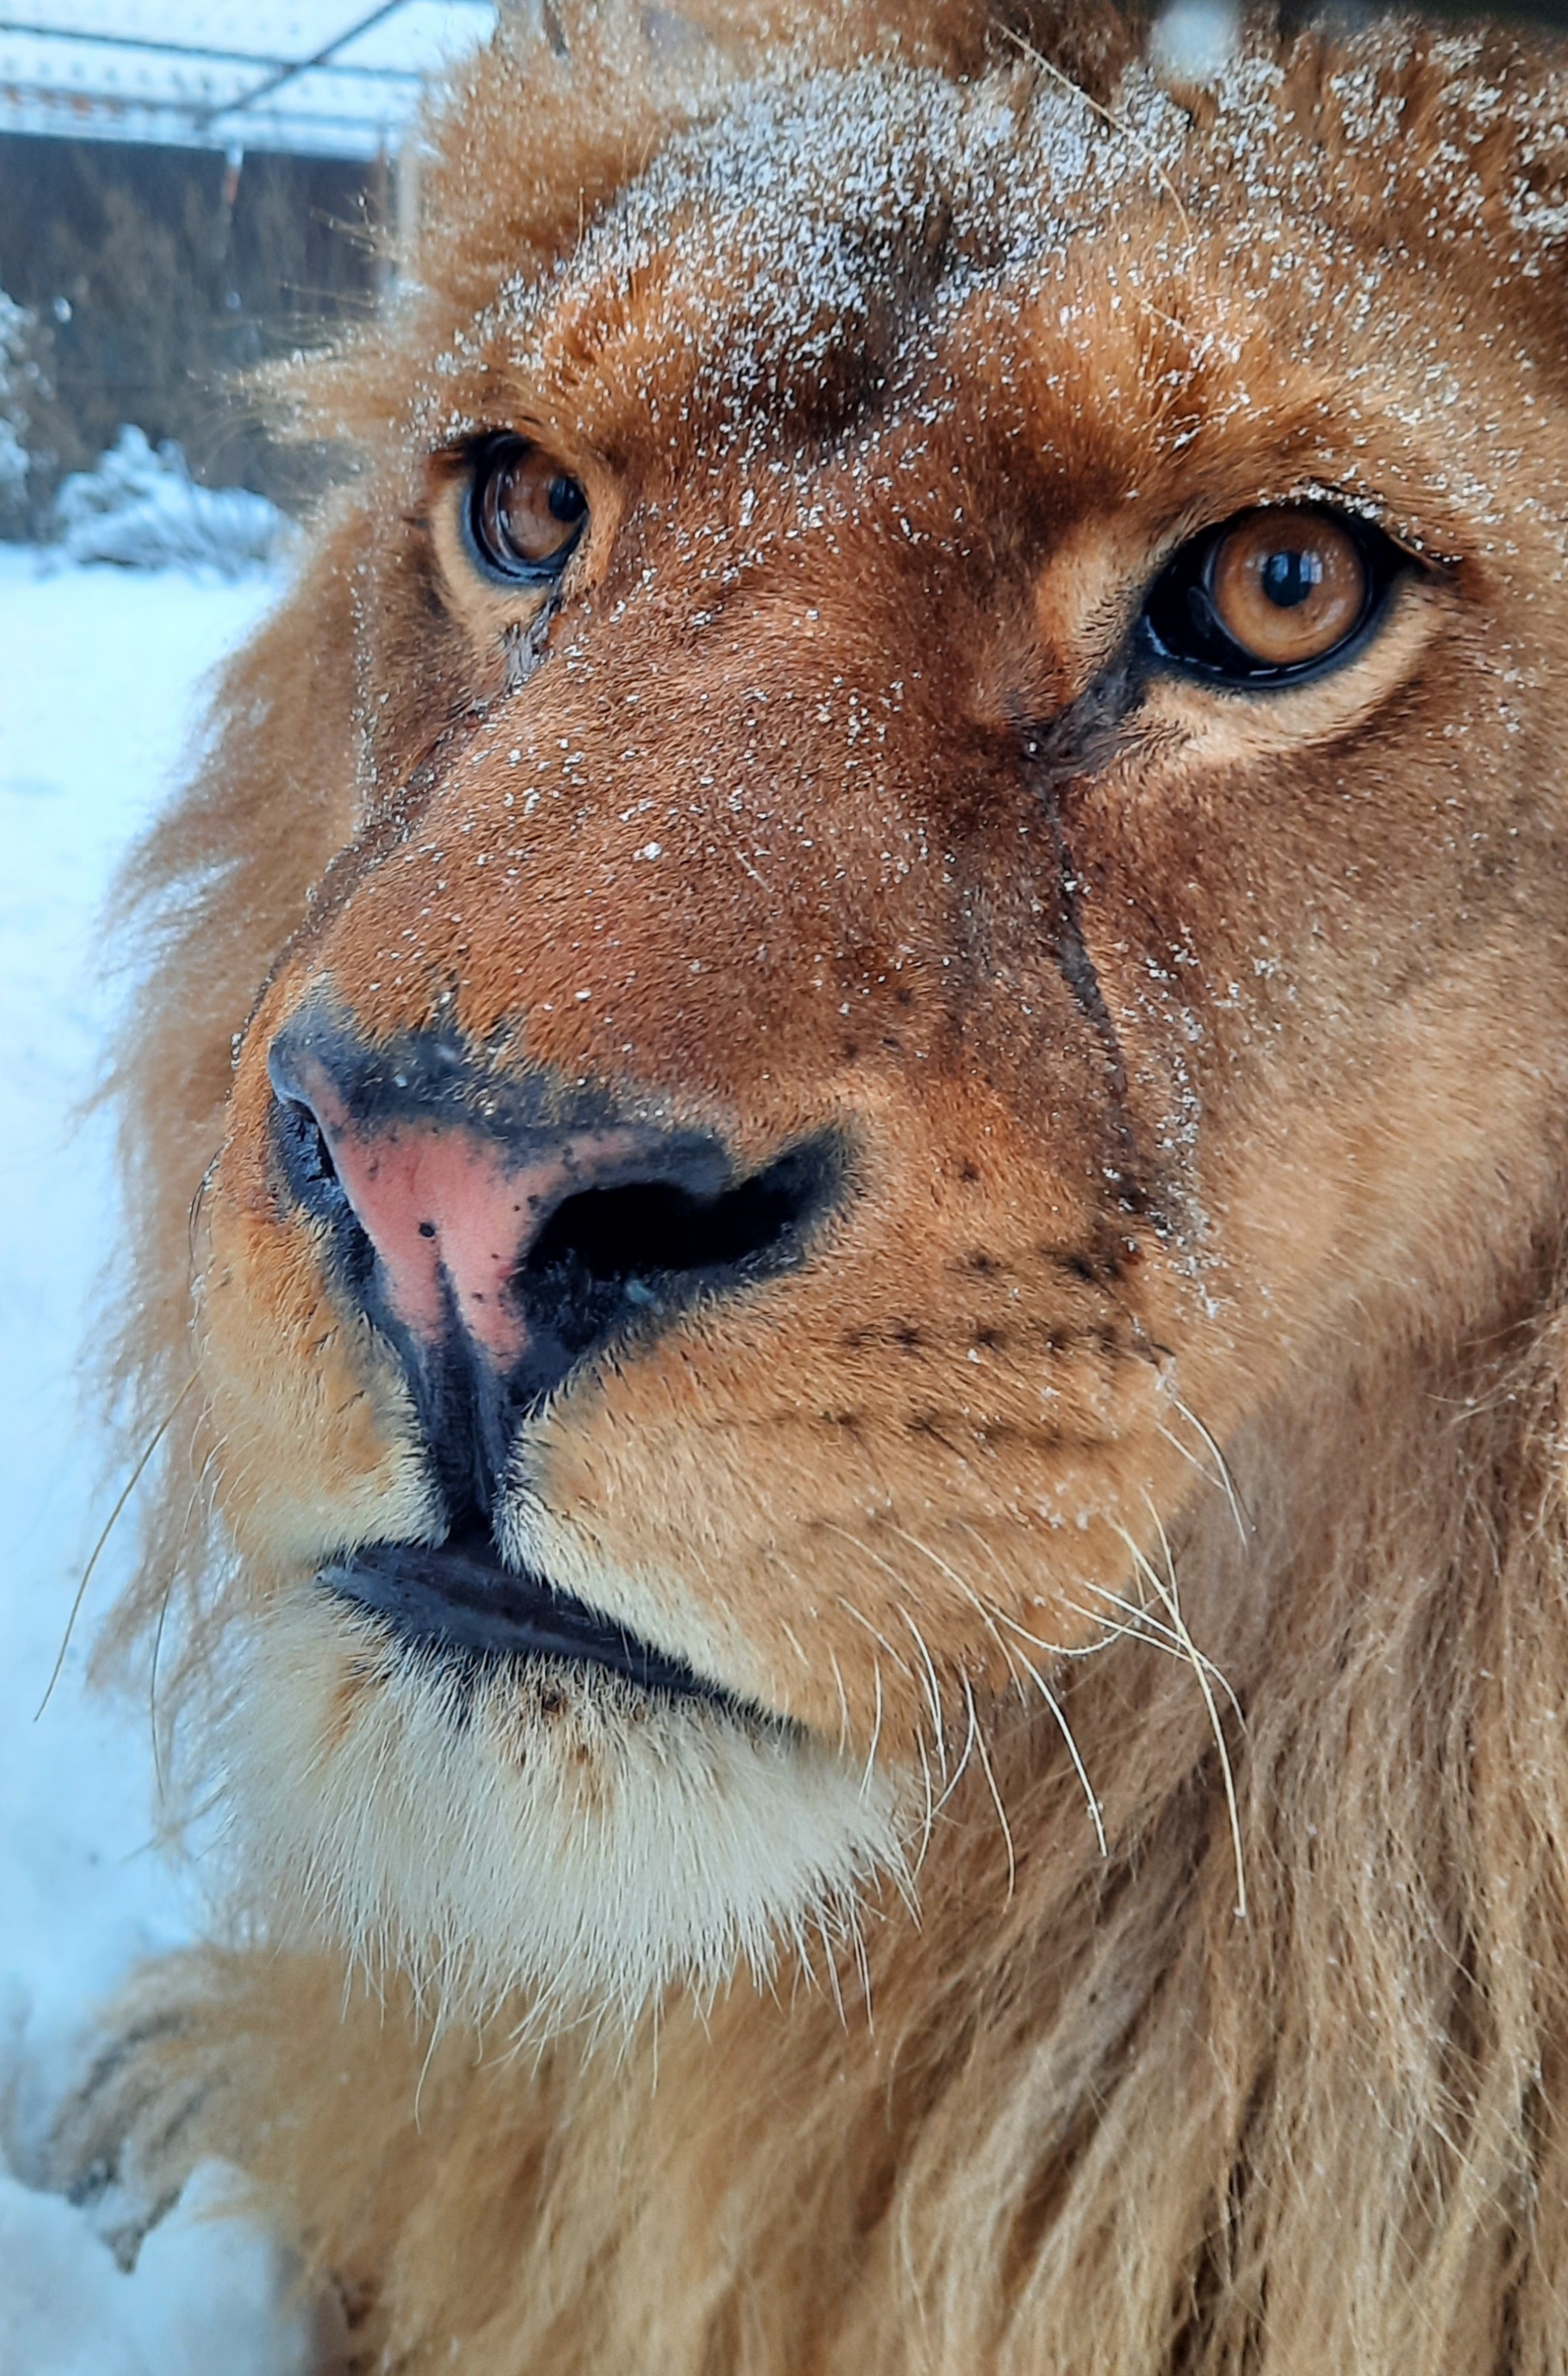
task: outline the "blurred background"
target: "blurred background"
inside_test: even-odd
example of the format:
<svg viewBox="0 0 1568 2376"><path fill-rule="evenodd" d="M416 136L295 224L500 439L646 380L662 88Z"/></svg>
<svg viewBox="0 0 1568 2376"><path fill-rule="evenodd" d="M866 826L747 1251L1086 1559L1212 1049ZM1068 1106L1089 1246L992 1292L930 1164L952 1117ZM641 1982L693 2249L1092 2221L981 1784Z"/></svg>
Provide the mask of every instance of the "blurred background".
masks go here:
<svg viewBox="0 0 1568 2376"><path fill-rule="evenodd" d="M209 672L279 598L299 514L330 466L322 453L270 446L233 378L365 316L391 290L420 201L419 106L429 79L490 35L495 11L481 0L0 0L0 2376L300 2376L321 2362L284 2265L261 2228L224 2210L229 2179L208 2168L128 2271L115 2255L128 2210L124 2188L106 2182L73 2203L50 2191L50 2109L79 2067L93 2009L139 1957L177 1947L203 1925L198 1876L155 1855L158 1812L148 1699L109 1705L85 1692L86 1646L126 1568L135 1531L135 1457L116 1478L79 1380L102 1327L101 1273L116 1240L114 1180L107 1123L89 1103L113 1015L100 921L115 863L177 778ZM1165 22L1202 50L1228 26L1229 0L1165 0ZM1568 0L1542 0L1535 12L1568 29Z"/></svg>
<svg viewBox="0 0 1568 2376"><path fill-rule="evenodd" d="M196 485L241 488L293 511L317 482L320 457L270 447L247 409L223 394L236 370L313 341L374 306L390 277L399 223L419 202L414 123L426 77L489 36L494 12L488 0L0 0L0 537L40 541L61 534L60 490L134 427L152 455L176 446Z"/></svg>

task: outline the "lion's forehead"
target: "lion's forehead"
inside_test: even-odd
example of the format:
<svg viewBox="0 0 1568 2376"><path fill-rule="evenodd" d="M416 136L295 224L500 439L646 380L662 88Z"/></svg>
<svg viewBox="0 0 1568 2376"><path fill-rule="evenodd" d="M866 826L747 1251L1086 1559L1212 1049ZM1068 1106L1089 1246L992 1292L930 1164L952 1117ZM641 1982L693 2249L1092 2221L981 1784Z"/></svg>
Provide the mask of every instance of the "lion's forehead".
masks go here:
<svg viewBox="0 0 1568 2376"><path fill-rule="evenodd" d="M677 378L689 412L743 437L766 413L789 405L847 359L873 370L888 393L930 364L969 299L987 289L1036 293L1057 277L1069 248L1103 232L1148 184L1151 158L1179 146L1186 120L1151 82L1136 126L1109 128L1076 92L1006 77L962 87L934 73L873 67L736 91L720 118L670 143L543 280L514 279L460 336L439 367L447 386L471 364L502 365L518 385L549 386L636 346L648 396Z"/></svg>
<svg viewBox="0 0 1568 2376"><path fill-rule="evenodd" d="M1383 40L1301 92L1273 59L1237 56L1192 111L1137 66L1104 109L1030 64L965 85L931 71L881 65L737 88L716 116L670 139L543 277L514 276L457 335L427 380L426 429L537 396L547 418L584 398L579 428L600 427L588 387L612 382L640 426L717 456L768 443L781 419L810 412L818 430L841 429L872 386L881 417L942 418L968 387L965 311L988 306L980 344L992 376L1007 372L1010 346L1039 359L1042 325L1070 349L1103 336L1104 325L1056 308L1063 282L1211 341L1189 356L1189 377L1288 325L1294 355L1333 368L1336 352L1401 358L1408 371L1452 324L1423 319L1420 245L1460 226L1546 254L1568 235L1568 212L1543 205L1529 121L1499 145L1495 95L1462 42L1435 45L1418 77L1396 42ZM834 416L834 385L855 392Z"/></svg>
<svg viewBox="0 0 1568 2376"><path fill-rule="evenodd" d="M711 296L715 328L749 328L759 363L814 342L895 300L910 316L957 299L980 278L1044 265L1068 234L1073 194L1081 190L1102 147L1099 125L1068 92L1027 104L1009 83L960 87L933 73L869 69L742 90L719 120L670 145L562 266L555 286L518 294L519 360L526 359L528 334L565 310L591 304L606 288L634 289L650 274Z"/></svg>

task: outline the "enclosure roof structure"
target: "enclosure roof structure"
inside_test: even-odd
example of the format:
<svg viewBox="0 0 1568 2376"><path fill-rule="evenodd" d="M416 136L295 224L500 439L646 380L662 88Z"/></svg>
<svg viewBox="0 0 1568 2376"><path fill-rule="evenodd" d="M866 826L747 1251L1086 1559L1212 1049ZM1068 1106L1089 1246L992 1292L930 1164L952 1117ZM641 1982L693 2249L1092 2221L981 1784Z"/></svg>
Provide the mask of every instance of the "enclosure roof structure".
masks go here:
<svg viewBox="0 0 1568 2376"><path fill-rule="evenodd" d="M256 148L361 159L400 148L429 78L489 37L496 11L486 0L248 0L242 8L230 0L0 0L0 131L242 150Z"/></svg>

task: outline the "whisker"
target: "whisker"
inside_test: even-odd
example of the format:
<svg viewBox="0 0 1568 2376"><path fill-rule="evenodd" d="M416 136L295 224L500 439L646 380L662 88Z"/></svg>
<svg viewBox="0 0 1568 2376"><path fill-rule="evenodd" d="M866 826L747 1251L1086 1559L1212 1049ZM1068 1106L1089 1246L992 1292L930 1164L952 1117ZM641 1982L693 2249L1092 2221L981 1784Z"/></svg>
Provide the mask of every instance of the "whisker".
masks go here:
<svg viewBox="0 0 1568 2376"><path fill-rule="evenodd" d="M1206 1669L1207 1662L1199 1657L1181 1610L1170 1543L1151 1500L1149 1505L1170 1571L1169 1586L1160 1576L1151 1562L1124 1529L1117 1528L1141 1571L1146 1574L1168 1611L1197 1679L1219 1757L1235 1860L1237 1885L1236 1917L1241 1920L1247 1919L1247 1895L1238 1801L1231 1762Z"/></svg>
<svg viewBox="0 0 1568 2376"><path fill-rule="evenodd" d="M1158 1423L1158 1432L1208 1486L1221 1491L1225 1491L1222 1478L1218 1479L1204 1461L1170 1429Z"/></svg>
<svg viewBox="0 0 1568 2376"><path fill-rule="evenodd" d="M1082 1586L1135 1620L1134 1626L1116 1630L1177 1658L1182 1664L1189 1664L1194 1657L1227 1698L1239 1722L1246 1721L1239 1700L1223 1670L1187 1637L1159 1620L1153 1611L1085 1578Z"/></svg>
<svg viewBox="0 0 1568 2376"><path fill-rule="evenodd" d="M1101 1857L1108 1857L1109 1850L1099 1805L1063 1708L1031 1661L1013 1653L999 1631L1000 1622L1050 1654L1052 1646L1038 1641L1001 1610L989 1609L979 1595L927 1543L898 1529L914 1549L929 1557L973 1605L997 1643L1013 1674L1020 1668L1041 1693L1061 1732L1072 1764L1083 1789ZM990 1546L977 1536L976 1539L1000 1569ZM988 1762L987 1772L995 1790ZM964 1531L973 1534L975 1530L966 1526Z"/></svg>
<svg viewBox="0 0 1568 2376"><path fill-rule="evenodd" d="M918 1552L931 1560L977 1611L1000 1649L1011 1675L1017 1677L1017 1665L1013 1653L1001 1634L991 1610L962 1576L927 1543L900 1527L897 1532ZM990 1760L980 1729L970 1683L966 1676L963 1681L972 1732L1006 1839L1009 1865L1008 1898L1015 1894L1016 1866L1013 1838Z"/></svg>
<svg viewBox="0 0 1568 2376"><path fill-rule="evenodd" d="M160 1733L158 1693L160 1656L168 1615L180 1574L192 1522L220 1454L217 1442L210 1443L194 1480L178 1532L167 1554L168 1575L160 1598L153 1644L148 1681L148 1719L157 1800L161 1811L166 1794Z"/></svg>
<svg viewBox="0 0 1568 2376"><path fill-rule="evenodd" d="M961 1575L927 1543L900 1527L893 1530L916 1551L930 1561L975 1610L992 1635L1011 1668L1012 1661L1006 1645L1003 1642L991 1613L980 1597Z"/></svg>
<svg viewBox="0 0 1568 2376"><path fill-rule="evenodd" d="M152 1646L148 1687L148 1727L154 1776L155 1801L160 1822L163 1820L167 1799L166 1783L160 1739L157 1699L160 1659L169 1610L176 1581L176 1575L171 1572L160 1598Z"/></svg>
<svg viewBox="0 0 1568 2376"><path fill-rule="evenodd" d="M42 1717L59 1680L83 1603L96 1567L116 1525L148 1465L180 1409L197 1383L195 1371L139 1455L106 1520L86 1564L69 1611L61 1643L43 1696L34 1715L35 1723Z"/></svg>
<svg viewBox="0 0 1568 2376"><path fill-rule="evenodd" d="M942 1811L952 1798L962 1778L974 1750L978 1734L978 1725L973 1698L965 1677L965 1693L968 1709L968 1720L963 1750L958 1764L947 1782L938 1804L938 1813Z"/></svg>
<svg viewBox="0 0 1568 2376"><path fill-rule="evenodd" d="M918 1874L929 1848L934 1824L935 1809L932 1779L923 1740L917 1731L915 1744L922 1773L924 1803L921 1840L914 1865L914 1872Z"/></svg>
<svg viewBox="0 0 1568 2376"><path fill-rule="evenodd" d="M1019 1659L1024 1670L1041 1694L1061 1734L1075 1772L1082 1788L1101 1858L1110 1857L1100 1804L1090 1782L1087 1770L1063 1705L1031 1660L1026 1657ZM1019 1633L1025 1640L1035 1640L1004 1613L998 1610L998 1620Z"/></svg>
<svg viewBox="0 0 1568 2376"><path fill-rule="evenodd" d="M943 1778L946 1779L947 1767L940 1693L935 1669L921 1634L900 1603L897 1613L911 1632L921 1658L932 1717L934 1744ZM854 1549L882 1569L902 1591L907 1581L904 1576L869 1545L842 1527L828 1521L829 1529L851 1544ZM866 1618L840 1596L840 1606L888 1650L888 1655L904 1672L910 1672L906 1661L900 1660Z"/></svg>
<svg viewBox="0 0 1568 2376"><path fill-rule="evenodd" d="M840 1707L840 1732L837 1751L842 1754L847 1751L851 1730L849 1705L841 1670L836 1654L829 1648L827 1654L832 1669Z"/></svg>
<svg viewBox="0 0 1568 2376"><path fill-rule="evenodd" d="M1054 1658L1064 1658L1084 1654L1073 1650L1066 1645L1049 1642L1030 1634L1015 1620L1007 1615L997 1606L992 1613L1032 1645ZM958 1527L973 1540L995 1571L1004 1590L1012 1589L1013 1582L995 1550L975 1527L966 1520L956 1520Z"/></svg>
<svg viewBox="0 0 1568 2376"><path fill-rule="evenodd" d="M880 1739L884 1715L884 1695L880 1660L873 1656L873 1667L875 1705L873 1736L861 1784L862 1798L869 1788L873 1760ZM907 1662L899 1658L876 1628L844 1596L838 1596L838 1604L851 1619L862 1626L901 1671L909 1672Z"/></svg>
<svg viewBox="0 0 1568 2376"><path fill-rule="evenodd" d="M219 1157L215 1154L209 1161L192 1196L188 1212L187 1227L190 1275L194 1288L198 1269L197 1240L201 1227L205 1205L218 1168Z"/></svg>
<svg viewBox="0 0 1568 2376"><path fill-rule="evenodd" d="M838 1596L838 1604L852 1620L863 1627L899 1671L907 1675L912 1673L909 1662L893 1650L884 1634L850 1602L844 1596Z"/></svg>
<svg viewBox="0 0 1568 2376"><path fill-rule="evenodd" d="M942 1800L938 1803L937 1812L949 1793L945 1729L942 1711L939 1686L933 1661L919 1628L906 1609L900 1606L897 1613L911 1632L921 1657L932 1712L933 1740L940 1775L944 1787Z"/></svg>
<svg viewBox="0 0 1568 2376"><path fill-rule="evenodd" d="M873 1995L869 1959L861 1929L851 1906L846 1915L847 1936L861 1983L868 2034L874 2036L874 2027L872 1999Z"/></svg>
<svg viewBox="0 0 1568 2376"><path fill-rule="evenodd" d="M826 1966L827 1979L841 2027L848 2029L848 2020L833 1943L826 1927L826 1915L819 1910L814 1917L814 1926L822 1941Z"/></svg>
<svg viewBox="0 0 1568 2376"><path fill-rule="evenodd" d="M1068 1598L1062 1602L1063 1611L1077 1616L1099 1630L1096 1638L1087 1644L1070 1645L1051 1641L1032 1633L1011 1616L1004 1620L1022 1639L1051 1657L1064 1660L1082 1660L1099 1655L1111 1641L1130 1640L1164 1650L1175 1648L1176 1637L1142 1605L1131 1602L1087 1579L1079 1579L1081 1586L1123 1611L1134 1622L1122 1624L1101 1612L1087 1609Z"/></svg>
<svg viewBox="0 0 1568 2376"><path fill-rule="evenodd" d="M884 1711L884 1697L880 1660L873 1657L874 1717L872 1737L867 1754L861 1788L862 1800L869 1792L883 1724Z"/></svg>
<svg viewBox="0 0 1568 2376"><path fill-rule="evenodd" d="M789 1624L781 1622L780 1629L802 1665L809 1669L810 1662L797 1635Z"/></svg>
<svg viewBox="0 0 1568 2376"><path fill-rule="evenodd" d="M1076 98L1111 128L1119 134L1146 163L1173 203L1189 240L1194 236L1191 220L1174 183L1165 166L1131 126L1099 101L1012 28L1004 26L1001 30L1028 58L1060 87Z"/></svg>
<svg viewBox="0 0 1568 2376"><path fill-rule="evenodd" d="M1251 1534L1255 1532L1255 1523L1238 1492L1229 1464L1218 1441L1195 1412L1173 1393L1170 1397L1171 1406L1196 1432L1215 1460L1220 1486L1229 1501L1240 1538L1244 1547Z"/></svg>
<svg viewBox="0 0 1568 2376"><path fill-rule="evenodd" d="M971 1735L1001 1825L1007 1855L1008 1871L1006 1900L1010 1903L1016 1890L1016 1860L1013 1835L975 1708L972 1688L968 1675L962 1678L965 1697L969 1710Z"/></svg>
<svg viewBox="0 0 1568 2376"><path fill-rule="evenodd" d="M1083 1792L1101 1859L1109 1859L1109 1848L1100 1803L1093 1788L1087 1771L1064 1708L1055 1694L1029 1662L1025 1661L1058 1728Z"/></svg>

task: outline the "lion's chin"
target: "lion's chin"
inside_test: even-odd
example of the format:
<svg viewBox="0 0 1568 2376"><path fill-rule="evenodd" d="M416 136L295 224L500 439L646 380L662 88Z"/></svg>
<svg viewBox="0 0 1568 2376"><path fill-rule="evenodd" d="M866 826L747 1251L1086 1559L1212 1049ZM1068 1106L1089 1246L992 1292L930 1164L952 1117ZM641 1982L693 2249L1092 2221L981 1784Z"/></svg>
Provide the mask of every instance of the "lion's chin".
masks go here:
<svg viewBox="0 0 1568 2376"><path fill-rule="evenodd" d="M535 2033L582 2021L628 2023L673 1982L706 1998L742 1969L766 1978L785 1955L819 1967L857 1928L868 1889L907 1886L908 1811L897 1787L795 1728L702 1701L651 1693L601 1670L529 1660L461 1665L398 1644L376 1622L304 1586L272 1601L248 1643L246 1673L221 1722L241 1911L282 1942L336 1942L378 1979L402 1970L439 2019L507 2016Z"/></svg>

